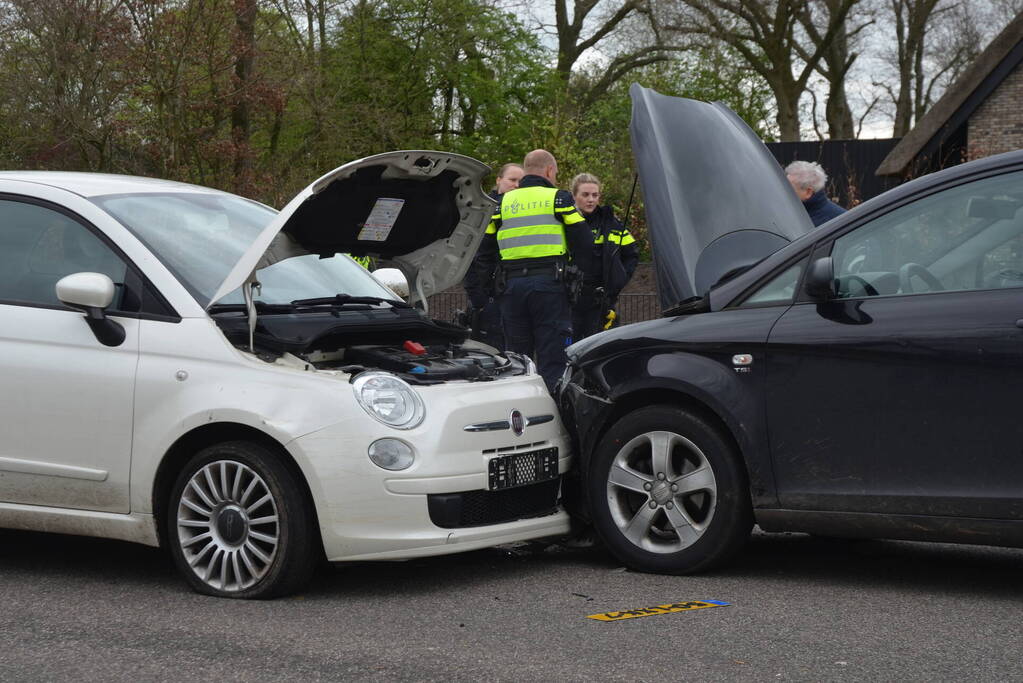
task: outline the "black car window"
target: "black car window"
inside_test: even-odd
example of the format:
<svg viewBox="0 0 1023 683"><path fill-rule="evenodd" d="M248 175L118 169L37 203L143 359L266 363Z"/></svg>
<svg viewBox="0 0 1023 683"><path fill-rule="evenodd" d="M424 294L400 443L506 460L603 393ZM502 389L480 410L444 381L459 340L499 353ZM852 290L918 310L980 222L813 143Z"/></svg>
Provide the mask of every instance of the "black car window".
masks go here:
<svg viewBox="0 0 1023 683"><path fill-rule="evenodd" d="M784 270L758 289L739 306L744 307L787 304L792 302L805 263L805 259Z"/></svg>
<svg viewBox="0 0 1023 683"><path fill-rule="evenodd" d="M48 306L63 306L56 297L55 284L64 276L79 272L96 272L108 275L117 287L111 308L118 309L123 292L127 266L103 241L82 224L67 215L43 206L10 200L0 200L0 278L0 300Z"/></svg>
<svg viewBox="0 0 1023 683"><path fill-rule="evenodd" d="M1023 286L1023 171L983 179L941 191L903 206L852 231L836 240L832 252L839 298L846 298Z"/></svg>

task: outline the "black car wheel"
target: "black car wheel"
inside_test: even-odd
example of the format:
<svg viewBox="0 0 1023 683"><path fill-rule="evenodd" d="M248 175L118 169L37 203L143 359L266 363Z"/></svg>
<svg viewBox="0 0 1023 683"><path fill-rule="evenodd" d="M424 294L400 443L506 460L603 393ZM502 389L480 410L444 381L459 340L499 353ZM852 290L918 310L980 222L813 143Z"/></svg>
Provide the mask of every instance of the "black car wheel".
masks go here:
<svg viewBox="0 0 1023 683"><path fill-rule="evenodd" d="M208 447L197 453L181 471L173 488L166 518L167 538L176 564L190 585L199 592L215 596L239 598L270 598L296 591L309 579L315 567L313 534L318 532L305 495L295 478L276 456L261 445L248 442L228 442Z"/></svg>
<svg viewBox="0 0 1023 683"><path fill-rule="evenodd" d="M746 473L733 446L712 426L694 414L670 405L644 407L624 416L612 426L595 451L585 478L590 510L596 530L611 552L629 567L642 571L676 574L699 572L720 564L742 547L753 525Z"/></svg>

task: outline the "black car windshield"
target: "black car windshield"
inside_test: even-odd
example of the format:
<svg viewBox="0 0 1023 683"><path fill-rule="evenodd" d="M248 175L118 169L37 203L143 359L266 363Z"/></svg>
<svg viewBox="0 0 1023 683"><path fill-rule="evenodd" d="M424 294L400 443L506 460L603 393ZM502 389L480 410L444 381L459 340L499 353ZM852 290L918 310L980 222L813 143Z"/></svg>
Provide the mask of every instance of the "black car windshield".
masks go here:
<svg viewBox="0 0 1023 683"><path fill-rule="evenodd" d="M115 195L93 198L93 202L112 215L145 244L150 250L178 279L202 306L207 306L231 270L277 213L269 207L229 194L181 193L148 193ZM267 303L282 304L296 300L333 296L337 294L394 299L395 295L372 278L367 271L343 254L324 259L312 254L283 260L258 271L257 278L261 286L254 299ZM239 288L221 298L220 303L242 303L243 297Z"/></svg>

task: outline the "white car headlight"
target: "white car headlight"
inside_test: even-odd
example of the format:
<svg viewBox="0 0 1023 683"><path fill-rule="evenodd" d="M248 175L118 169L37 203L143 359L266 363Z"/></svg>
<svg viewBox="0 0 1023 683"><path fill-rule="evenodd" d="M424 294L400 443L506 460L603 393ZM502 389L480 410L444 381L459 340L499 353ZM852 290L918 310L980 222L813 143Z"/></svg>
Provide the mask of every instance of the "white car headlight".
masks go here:
<svg viewBox="0 0 1023 683"><path fill-rule="evenodd" d="M368 457L376 465L386 470L397 471L406 469L412 465L415 459L415 453L413 448L404 442L397 439L385 438L373 442L368 448Z"/></svg>
<svg viewBox="0 0 1023 683"><path fill-rule="evenodd" d="M357 401L369 414L381 422L397 429L411 429L421 424L425 416L425 407L421 398L406 382L391 374L380 372L367 372L357 376L353 383L353 388Z"/></svg>

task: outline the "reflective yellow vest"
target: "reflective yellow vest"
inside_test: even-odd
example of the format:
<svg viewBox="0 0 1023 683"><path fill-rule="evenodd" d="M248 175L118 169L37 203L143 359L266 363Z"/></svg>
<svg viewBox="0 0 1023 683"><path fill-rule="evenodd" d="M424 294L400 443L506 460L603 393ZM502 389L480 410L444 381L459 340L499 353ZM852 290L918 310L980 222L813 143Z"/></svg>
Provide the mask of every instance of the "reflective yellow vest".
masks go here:
<svg viewBox="0 0 1023 683"><path fill-rule="evenodd" d="M499 211L494 214L486 232L496 235L501 261L559 256L566 254L567 248L564 226L581 222L585 220L571 204L561 207L556 205L557 189L543 186L531 186L511 190L503 196Z"/></svg>
<svg viewBox="0 0 1023 683"><path fill-rule="evenodd" d="M607 243L617 244L621 246L626 246L632 244L636 241L626 228L620 231L616 230L611 231L607 236ZM605 243L605 238L603 233L598 231L595 234L594 244L600 245Z"/></svg>
<svg viewBox="0 0 1023 683"><path fill-rule="evenodd" d="M357 263L367 270L371 270L372 264L372 258L368 256L357 256L349 254L350 257Z"/></svg>

